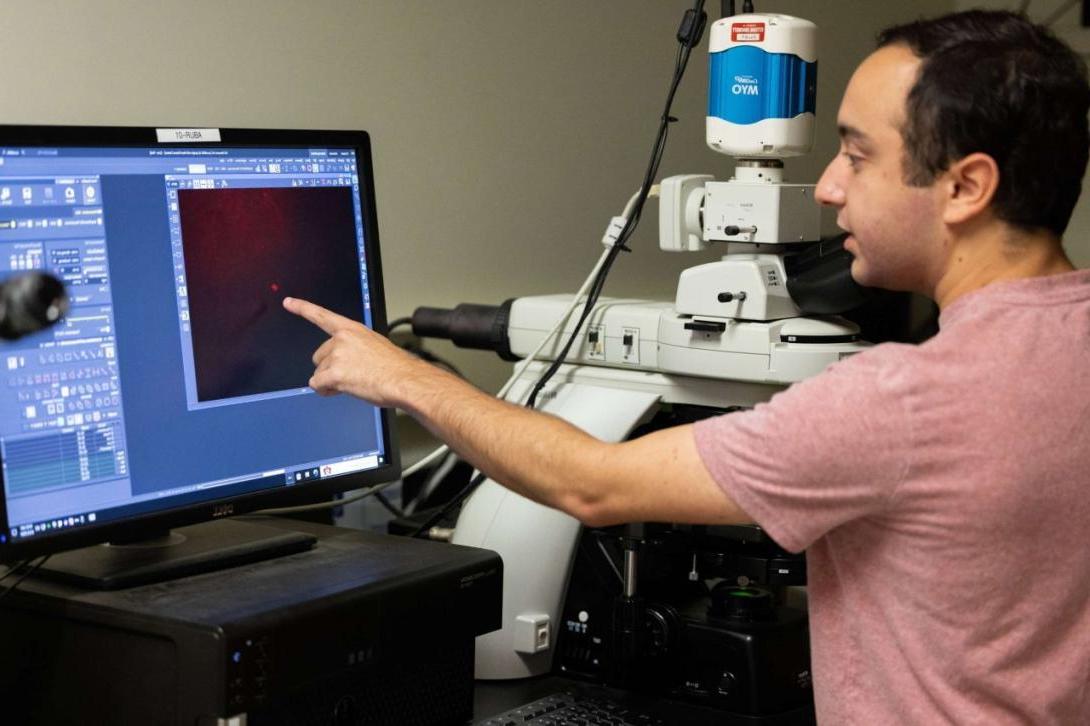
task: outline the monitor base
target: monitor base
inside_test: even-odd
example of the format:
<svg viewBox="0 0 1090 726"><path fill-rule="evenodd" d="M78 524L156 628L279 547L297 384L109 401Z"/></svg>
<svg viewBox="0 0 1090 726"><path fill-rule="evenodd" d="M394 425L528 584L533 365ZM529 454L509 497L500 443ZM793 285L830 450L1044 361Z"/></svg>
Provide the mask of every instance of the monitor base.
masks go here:
<svg viewBox="0 0 1090 726"><path fill-rule="evenodd" d="M307 550L315 544L316 538L310 535L244 521L220 520L180 528L155 538L121 544L113 543L98 545L56 554L50 557L37 573L41 577L67 582L86 589L99 590L114 590L208 572Z"/></svg>

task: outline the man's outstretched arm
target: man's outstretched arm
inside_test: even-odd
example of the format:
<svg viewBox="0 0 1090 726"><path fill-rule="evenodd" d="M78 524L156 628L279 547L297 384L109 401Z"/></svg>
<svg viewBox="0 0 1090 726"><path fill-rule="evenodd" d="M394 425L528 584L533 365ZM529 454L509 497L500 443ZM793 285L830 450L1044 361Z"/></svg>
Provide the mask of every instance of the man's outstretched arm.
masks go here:
<svg viewBox="0 0 1090 726"><path fill-rule="evenodd" d="M313 355L316 371L308 384L323 396L344 392L379 405L403 409L485 474L522 495L568 513L589 525L600 526L630 521L660 521L702 523L732 523L753 521L716 485L698 455L690 426L673 427L621 444L604 443L559 418L492 398L460 379L405 352L363 325L301 299L285 298L284 307L322 328L331 337Z"/></svg>

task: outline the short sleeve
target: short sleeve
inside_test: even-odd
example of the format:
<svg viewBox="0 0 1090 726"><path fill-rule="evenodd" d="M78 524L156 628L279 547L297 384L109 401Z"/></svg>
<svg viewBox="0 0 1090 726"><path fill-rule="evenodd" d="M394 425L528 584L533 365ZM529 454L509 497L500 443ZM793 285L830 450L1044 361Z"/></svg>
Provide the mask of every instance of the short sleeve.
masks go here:
<svg viewBox="0 0 1090 726"><path fill-rule="evenodd" d="M885 344L836 363L821 374L794 385L751 410L726 414L699 422L694 428L695 443L705 466L719 486L781 546L797 553L841 524L883 511L909 470L912 447L907 413L909 389L904 362L896 350L904 346Z"/></svg>

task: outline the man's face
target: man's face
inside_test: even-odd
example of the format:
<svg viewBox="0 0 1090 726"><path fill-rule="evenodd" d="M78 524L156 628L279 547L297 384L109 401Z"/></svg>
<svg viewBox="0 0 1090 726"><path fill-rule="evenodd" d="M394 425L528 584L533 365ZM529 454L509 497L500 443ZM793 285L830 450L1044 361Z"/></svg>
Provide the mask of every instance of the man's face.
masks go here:
<svg viewBox="0 0 1090 726"><path fill-rule="evenodd" d="M837 224L850 234L844 246L854 257L851 269L852 277L862 285L930 294L937 280L943 253L943 240L938 182L923 188L906 185L903 171L904 147L900 129L903 123L905 100L915 80L920 61L904 46L894 45L877 50L860 65L849 82L837 117L841 141L840 152L828 165L817 186L816 197L820 203L837 208Z"/></svg>

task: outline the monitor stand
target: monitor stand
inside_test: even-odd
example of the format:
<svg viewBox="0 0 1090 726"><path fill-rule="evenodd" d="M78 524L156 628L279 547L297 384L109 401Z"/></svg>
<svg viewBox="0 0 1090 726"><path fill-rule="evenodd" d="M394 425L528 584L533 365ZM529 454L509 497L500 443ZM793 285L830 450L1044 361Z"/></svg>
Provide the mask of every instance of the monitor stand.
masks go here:
<svg viewBox="0 0 1090 726"><path fill-rule="evenodd" d="M63 581L88 589L114 590L213 571L310 549L317 540L312 535L244 521L220 520L170 530L143 540L120 543L113 542L55 554L48 559L38 572L41 577Z"/></svg>

